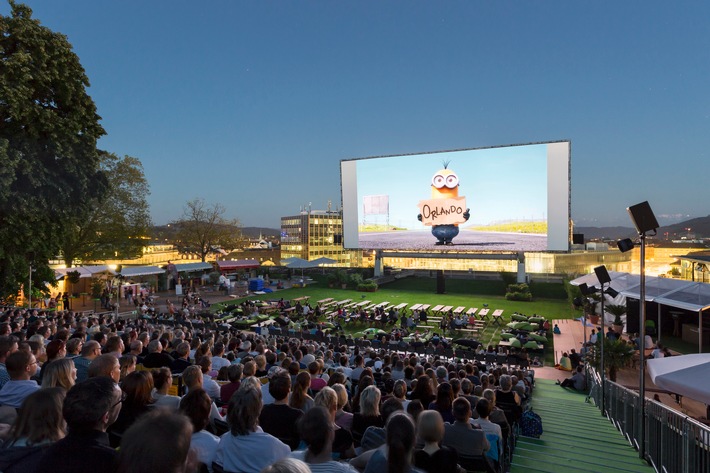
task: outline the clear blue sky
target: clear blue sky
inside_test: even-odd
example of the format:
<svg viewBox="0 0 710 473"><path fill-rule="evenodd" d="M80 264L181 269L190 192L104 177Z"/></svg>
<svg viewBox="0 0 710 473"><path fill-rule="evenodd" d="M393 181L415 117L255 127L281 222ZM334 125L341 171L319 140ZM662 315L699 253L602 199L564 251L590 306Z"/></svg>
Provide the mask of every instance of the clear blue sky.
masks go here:
<svg viewBox="0 0 710 473"><path fill-rule="evenodd" d="M172 1L28 0L36 18L52 29L66 34L90 77L92 94L108 134L100 143L101 148L141 159L152 191L149 201L155 224L167 223L181 214L184 203L196 197L224 204L243 224L278 227L280 216L297 213L301 204L322 210L330 199L335 207L340 204L339 159L567 139L572 140L572 217L578 225L631 225L624 207L648 199L662 224L675 215L694 217L710 214L707 193L710 140L710 1L600 1L596 2L418 1ZM8 4L0 5L0 14L8 14Z"/></svg>

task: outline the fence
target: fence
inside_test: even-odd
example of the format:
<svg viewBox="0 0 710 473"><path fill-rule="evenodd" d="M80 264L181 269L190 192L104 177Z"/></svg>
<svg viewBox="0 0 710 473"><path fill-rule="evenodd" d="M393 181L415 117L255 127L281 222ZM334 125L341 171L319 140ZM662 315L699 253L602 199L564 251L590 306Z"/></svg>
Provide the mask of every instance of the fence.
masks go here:
<svg viewBox="0 0 710 473"><path fill-rule="evenodd" d="M646 398L645 403L645 457L659 473L687 473L710 472L710 427L703 424L665 405ZM605 379L605 400L606 414L632 445L639 449L641 438L640 398L638 393ZM590 391L589 398L594 400L596 406L601 406L601 382L599 374L592 367L587 367Z"/></svg>

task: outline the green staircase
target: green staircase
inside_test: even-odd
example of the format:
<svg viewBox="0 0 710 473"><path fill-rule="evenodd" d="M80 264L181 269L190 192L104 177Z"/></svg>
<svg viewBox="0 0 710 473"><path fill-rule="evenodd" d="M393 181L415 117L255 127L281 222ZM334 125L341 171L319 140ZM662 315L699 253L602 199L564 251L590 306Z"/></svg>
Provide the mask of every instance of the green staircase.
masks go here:
<svg viewBox="0 0 710 473"><path fill-rule="evenodd" d="M639 458L638 453L626 440L613 424L601 415L600 410L592 404L585 402L585 395L559 387L553 380L536 380L536 386L531 403L532 409L542 418L543 434L539 439L520 436L515 448L510 469L511 473L530 473L545 472L564 473L568 472L595 473L654 472L653 468Z"/></svg>

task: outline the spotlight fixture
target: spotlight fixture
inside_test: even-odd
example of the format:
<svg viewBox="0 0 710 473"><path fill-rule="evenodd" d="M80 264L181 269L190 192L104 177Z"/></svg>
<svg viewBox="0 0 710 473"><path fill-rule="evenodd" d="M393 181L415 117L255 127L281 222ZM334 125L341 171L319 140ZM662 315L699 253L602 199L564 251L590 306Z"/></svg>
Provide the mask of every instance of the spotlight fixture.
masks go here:
<svg viewBox="0 0 710 473"><path fill-rule="evenodd" d="M619 249L622 253L627 252L633 249L634 248L634 244L632 240L628 238L620 240L617 241L617 245Z"/></svg>

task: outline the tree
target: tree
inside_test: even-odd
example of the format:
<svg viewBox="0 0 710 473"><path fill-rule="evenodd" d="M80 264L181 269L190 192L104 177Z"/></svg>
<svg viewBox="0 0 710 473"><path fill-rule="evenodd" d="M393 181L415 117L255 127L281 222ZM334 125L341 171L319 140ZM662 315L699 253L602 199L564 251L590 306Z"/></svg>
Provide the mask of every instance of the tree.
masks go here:
<svg viewBox="0 0 710 473"><path fill-rule="evenodd" d="M68 223L61 247L62 255L67 267L71 267L76 259L86 261L116 258L124 259L140 256L146 235L151 225L148 203L146 199L150 191L140 160L129 156L119 157L112 153L101 152L101 169L108 178L108 186L105 192L94 199L91 206L84 209L84 214L75 214Z"/></svg>
<svg viewBox="0 0 710 473"><path fill-rule="evenodd" d="M176 239L175 244L180 252L198 254L203 262L208 254L219 248L227 248L232 249L238 246L241 236L240 225L237 219L227 219L223 216L226 210L221 204L217 203L210 206L202 199L195 199L188 202L184 208L182 218L172 223L176 228Z"/></svg>
<svg viewBox="0 0 710 473"><path fill-rule="evenodd" d="M617 378L617 374L619 370L628 366L633 358L635 353L634 348L628 345L624 340L620 339L611 340L600 334L595 345L588 355L588 360L598 371L601 367L601 348L600 344L604 342L604 364L610 380L615 382Z"/></svg>
<svg viewBox="0 0 710 473"><path fill-rule="evenodd" d="M80 213L106 188L107 179L99 167L99 158L96 146L97 140L104 132L94 103L86 91L89 82L77 56L64 35L52 31L33 19L31 9L10 0L11 14L0 18L0 151L0 297L13 298L27 278L30 262L36 270L32 279L39 287L45 282L54 282L53 272L49 268L47 261L56 256L67 225L73 215Z"/></svg>

